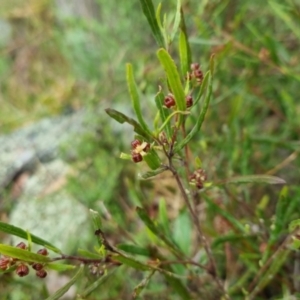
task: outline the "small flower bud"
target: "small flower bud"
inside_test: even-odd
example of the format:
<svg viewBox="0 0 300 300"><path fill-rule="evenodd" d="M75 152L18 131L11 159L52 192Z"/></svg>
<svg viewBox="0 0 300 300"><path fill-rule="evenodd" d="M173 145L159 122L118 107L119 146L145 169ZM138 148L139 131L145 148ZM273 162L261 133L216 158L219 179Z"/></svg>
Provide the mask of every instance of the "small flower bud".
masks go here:
<svg viewBox="0 0 300 300"><path fill-rule="evenodd" d="M40 278L45 278L47 275L47 273L44 269L40 269L42 270L38 270L36 273L36 276Z"/></svg>
<svg viewBox="0 0 300 300"><path fill-rule="evenodd" d="M131 144L132 149L134 149L138 146L142 144L141 141L136 139L137 140L132 141Z"/></svg>
<svg viewBox="0 0 300 300"><path fill-rule="evenodd" d="M197 82L201 83L203 80L203 72L199 69L198 69L194 71L194 75L197 81Z"/></svg>
<svg viewBox="0 0 300 300"><path fill-rule="evenodd" d="M29 270L28 266L24 264L20 264L17 268L16 270L16 274L20 277L23 277L29 274Z"/></svg>
<svg viewBox="0 0 300 300"><path fill-rule="evenodd" d="M133 162L137 163L142 161L143 159L142 155L139 153L137 153L133 152L132 154L132 158Z"/></svg>
<svg viewBox="0 0 300 300"><path fill-rule="evenodd" d="M204 185L204 183L207 179L207 176L205 170L201 169L199 169L193 172L193 173L189 178L191 183L195 184L195 185L198 189L202 189Z"/></svg>
<svg viewBox="0 0 300 300"><path fill-rule="evenodd" d="M175 102L174 96L171 94L167 94L169 95L164 98L164 103L167 108L172 108L170 107L175 106L176 103Z"/></svg>
<svg viewBox="0 0 300 300"><path fill-rule="evenodd" d="M199 69L200 67L199 63L192 63L191 66L191 70L193 70L194 71Z"/></svg>
<svg viewBox="0 0 300 300"><path fill-rule="evenodd" d="M33 269L37 271L41 270L42 268L43 270L43 265L40 263L34 263L32 266Z"/></svg>
<svg viewBox="0 0 300 300"><path fill-rule="evenodd" d="M10 259L7 257L2 257L0 260L0 269L4 271L9 268Z"/></svg>
<svg viewBox="0 0 300 300"><path fill-rule="evenodd" d="M15 246L18 248L23 249L25 250L27 247L25 243L24 242L21 242Z"/></svg>
<svg viewBox="0 0 300 300"><path fill-rule="evenodd" d="M186 98L186 104L187 108L191 107L193 104L193 99L191 95L187 95Z"/></svg>
<svg viewBox="0 0 300 300"><path fill-rule="evenodd" d="M37 252L38 254L46 256L48 255L48 252L46 248L41 248L43 249L39 249Z"/></svg>

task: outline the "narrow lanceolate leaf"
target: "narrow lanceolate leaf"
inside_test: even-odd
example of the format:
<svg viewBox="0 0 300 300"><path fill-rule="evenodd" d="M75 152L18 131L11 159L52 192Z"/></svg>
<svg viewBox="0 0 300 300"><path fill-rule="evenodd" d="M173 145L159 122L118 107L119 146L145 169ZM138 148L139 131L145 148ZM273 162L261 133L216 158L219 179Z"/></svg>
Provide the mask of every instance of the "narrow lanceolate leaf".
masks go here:
<svg viewBox="0 0 300 300"><path fill-rule="evenodd" d="M49 263L51 264L47 264L47 268L53 270L60 272L72 270L75 268L77 267L73 265L72 265L57 263Z"/></svg>
<svg viewBox="0 0 300 300"><path fill-rule="evenodd" d="M265 287L269 284L278 273L282 267L286 262L289 256L292 252L291 250L287 250L283 248L277 252L273 257L272 263L268 269L261 273L261 275L259 279L251 293L249 294L248 299L252 299L250 300L256 299L258 293Z"/></svg>
<svg viewBox="0 0 300 300"><path fill-rule="evenodd" d="M154 6L152 0L140 0L143 12L150 26L152 32L156 41L159 46L160 47L164 47L164 41L162 33L157 21L155 13Z"/></svg>
<svg viewBox="0 0 300 300"><path fill-rule="evenodd" d="M181 19L181 1L179 0L177 0L177 5L176 12L175 16L174 23L170 39L170 41L171 43L174 39L180 25Z"/></svg>
<svg viewBox="0 0 300 300"><path fill-rule="evenodd" d="M191 51L190 45L188 40L188 36L186 26L183 12L182 7L180 11L181 16L180 29L179 46L179 50L181 65L182 76L185 77L190 67L192 58L190 57L192 56Z"/></svg>
<svg viewBox="0 0 300 300"><path fill-rule="evenodd" d="M148 167L152 170L157 170L161 165L161 161L158 155L154 149L152 149L144 156L143 157L144 161L147 163Z"/></svg>
<svg viewBox="0 0 300 300"><path fill-rule="evenodd" d="M133 258L123 255L117 254L113 254L112 257L112 259L121 263L128 266L138 270L144 271L149 270L151 270L151 267L144 264Z"/></svg>
<svg viewBox="0 0 300 300"><path fill-rule="evenodd" d="M181 69L182 77L184 78L187 74L188 73L190 64L188 60L188 44L187 37L183 31L181 29L179 39L179 53L180 57Z"/></svg>
<svg viewBox="0 0 300 300"><path fill-rule="evenodd" d="M223 182L226 183L257 183L276 184L284 184L286 183L285 180L275 176L265 175L247 175L243 176L239 176L228 179Z"/></svg>
<svg viewBox="0 0 300 300"><path fill-rule="evenodd" d="M0 244L0 253L3 255L14 258L24 261L29 262L48 263L50 262L50 258L49 257L34 253L31 252L23 249L18 248L3 244Z"/></svg>
<svg viewBox="0 0 300 300"><path fill-rule="evenodd" d="M132 103L133 108L137 117L138 121L145 132L147 132L151 136L151 132L146 123L143 117L141 109L139 95L138 91L133 74L133 69L131 64L127 64L126 67L126 73L128 89L131 97Z"/></svg>
<svg viewBox="0 0 300 300"><path fill-rule="evenodd" d="M145 131L137 121L131 118L116 110L108 108L109 109L105 109L106 113L112 118L116 120L118 122L122 124L126 122L134 127L134 131L141 136L148 142L151 137L148 132Z"/></svg>
<svg viewBox="0 0 300 300"><path fill-rule="evenodd" d="M142 248L142 247L130 244L121 244L117 245L117 248L120 249L125 252L136 255L140 255L148 257L150 256L150 251L148 249Z"/></svg>
<svg viewBox="0 0 300 300"><path fill-rule="evenodd" d="M184 91L177 68L174 61L173 60L169 54L165 49L159 49L157 53L158 58L166 73L169 85L173 94L174 95L177 108L180 111L185 111L186 109L186 104ZM184 118L185 117L181 116L179 118L179 125L183 123Z"/></svg>
<svg viewBox="0 0 300 300"><path fill-rule="evenodd" d="M193 128L185 138L175 146L174 151L174 153L176 153L180 151L195 135L199 132L203 123L206 113L208 109L212 93L212 78L209 70L209 83L208 92L205 99L198 118L197 119L195 126Z"/></svg>
<svg viewBox="0 0 300 300"><path fill-rule="evenodd" d="M69 290L71 286L73 286L76 281L78 280L82 273L84 269L84 265L81 265L77 272L74 276L68 283L58 290L52 295L45 300L55 300L59 299Z"/></svg>
<svg viewBox="0 0 300 300"><path fill-rule="evenodd" d="M145 210L143 208L137 207L136 210L140 218L148 228L154 234L167 245L172 252L178 255L178 254L182 256L182 252L181 251L176 244L176 243L169 239L164 233L162 228L161 228L152 221Z"/></svg>
<svg viewBox="0 0 300 300"><path fill-rule="evenodd" d="M166 280L173 290L179 295L181 299L186 300L188 300L192 298L189 293L186 287L182 282L182 281L178 279L168 275L164 274L164 276Z"/></svg>
<svg viewBox="0 0 300 300"><path fill-rule="evenodd" d="M20 228L6 223L0 222L0 231L22 238L26 240L28 239L28 232ZM61 251L60 250L50 243L30 233L31 241L36 244L41 245L57 253L61 253Z"/></svg>
<svg viewBox="0 0 300 300"><path fill-rule="evenodd" d="M149 171L140 175L139 174L140 179L148 179L154 177L163 172L167 170L167 168L165 167L162 167L158 168L159 169Z"/></svg>
<svg viewBox="0 0 300 300"><path fill-rule="evenodd" d="M134 292L133 293L132 298L135 299L139 296L142 291L148 284L152 276L154 275L155 271L156 270L152 270L146 277L147 278L145 278L134 288Z"/></svg>
<svg viewBox="0 0 300 300"><path fill-rule="evenodd" d="M164 106L164 96L162 92L163 91L159 91L155 98L155 102L160 115L160 116L162 123L164 123L170 114L170 110L165 107ZM165 132L168 140L170 140L172 136L171 124L168 122L165 127Z"/></svg>
<svg viewBox="0 0 300 300"><path fill-rule="evenodd" d="M196 105L199 101L204 93L206 91L207 87L210 77L210 72L208 71L205 75L202 82L201 87L199 90L199 91L194 102L194 105Z"/></svg>

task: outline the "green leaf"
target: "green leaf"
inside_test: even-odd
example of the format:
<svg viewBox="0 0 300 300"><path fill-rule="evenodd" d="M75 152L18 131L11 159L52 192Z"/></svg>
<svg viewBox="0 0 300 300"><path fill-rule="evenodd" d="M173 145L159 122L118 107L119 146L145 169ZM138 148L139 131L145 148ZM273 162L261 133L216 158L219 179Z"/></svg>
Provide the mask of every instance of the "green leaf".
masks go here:
<svg viewBox="0 0 300 300"><path fill-rule="evenodd" d="M47 263L47 268L53 270L60 272L72 270L77 267L73 265L64 264L60 263L49 263L48 265Z"/></svg>
<svg viewBox="0 0 300 300"><path fill-rule="evenodd" d="M291 221L289 225L289 232L291 233L297 229L299 227L300 229L300 219L296 219L296 220Z"/></svg>
<svg viewBox="0 0 300 300"><path fill-rule="evenodd" d="M233 246L234 244L234 242L238 242L249 239L250 238L256 238L256 236L254 235L250 235L242 234L244 235L236 234L228 234L224 236L220 236L215 239L212 244L212 248L216 248L216 247L225 243L230 242Z"/></svg>
<svg viewBox="0 0 300 300"><path fill-rule="evenodd" d="M208 83L210 79L210 71L208 71L204 76L203 80L201 84L201 89L200 87L199 92L196 97L194 102L194 106L199 102L202 96L206 90L207 88Z"/></svg>
<svg viewBox="0 0 300 300"><path fill-rule="evenodd" d="M82 256L87 257L85 258L96 259L101 259L102 257L102 256L96 253L91 252L84 249L78 249L78 253Z"/></svg>
<svg viewBox="0 0 300 300"><path fill-rule="evenodd" d="M98 212L91 209L89 211L91 218L92 216L93 227L95 232L100 229L102 228L102 223L100 214ZM101 247L103 246L103 242L101 238L97 234L97 238L99 246Z"/></svg>
<svg viewBox="0 0 300 300"><path fill-rule="evenodd" d="M230 178L224 181L225 184L232 183L239 183L237 184L244 183L257 183L276 184L284 184L286 183L285 180L275 176L265 175L247 175L243 176L239 176Z"/></svg>
<svg viewBox="0 0 300 300"><path fill-rule="evenodd" d="M140 124L144 131L148 133L151 137L151 132L146 123L144 120L141 109L139 96L137 88L133 74L133 69L131 64L126 64L126 73L128 89L130 94L131 98L132 105L138 120Z"/></svg>
<svg viewBox="0 0 300 300"><path fill-rule="evenodd" d="M51 262L50 261L50 258L46 256L30 252L30 251L18 248L3 244L0 244L0 253L3 255L14 258L24 261L28 262L47 263Z"/></svg>
<svg viewBox="0 0 300 300"><path fill-rule="evenodd" d="M192 226L188 212L185 210L179 214L175 220L174 223L173 233L174 239L184 253L188 255L190 251L192 240L192 235L191 237L192 231Z"/></svg>
<svg viewBox="0 0 300 300"><path fill-rule="evenodd" d="M185 77L189 69L192 62L192 56L190 44L188 38L188 36L184 15L182 7L180 11L181 16L180 29L179 47L179 51L181 63L182 76Z"/></svg>
<svg viewBox="0 0 300 300"><path fill-rule="evenodd" d="M145 180L146 179L150 179L148 178L154 177L159 174L160 174L166 170L168 169L165 167L159 167L161 168L157 168L156 170L149 171L145 173L140 175L140 178Z"/></svg>
<svg viewBox="0 0 300 300"><path fill-rule="evenodd" d="M203 195L209 206L214 212L219 214L228 220L239 232L247 234L245 233L247 233L245 228L243 224L237 219L227 211L222 209L221 207L216 204L210 199L204 195Z"/></svg>
<svg viewBox="0 0 300 300"><path fill-rule="evenodd" d="M134 292L133 293L132 298L135 299L139 296L142 291L148 284L152 276L154 275L155 271L156 270L153 270L134 288Z"/></svg>
<svg viewBox="0 0 300 300"><path fill-rule="evenodd" d="M141 136L146 140L149 141L150 137L151 137L141 126L137 121L131 118L116 110L108 108L109 109L105 109L106 113L112 118L116 120L118 122L122 124L125 122L133 126L134 127L134 131Z"/></svg>
<svg viewBox="0 0 300 300"><path fill-rule="evenodd" d="M169 54L165 49L159 49L157 53L158 58L166 73L169 85L174 96L176 104L178 110L183 111L187 110L186 109L186 103L184 91L180 78L177 68L173 60ZM179 121L179 125L181 125L184 119L183 116L180 116Z"/></svg>
<svg viewBox="0 0 300 300"><path fill-rule="evenodd" d="M149 250L135 245L129 244L121 244L117 245L117 248L128 253L133 254L140 255L148 257L150 256L150 254Z"/></svg>
<svg viewBox="0 0 300 300"><path fill-rule="evenodd" d="M162 33L157 21L154 8L152 1L153 0L140 0L143 12L149 24L155 39L159 47L164 47L164 41Z"/></svg>
<svg viewBox="0 0 300 300"><path fill-rule="evenodd" d="M175 146L174 151L174 153L176 153L180 151L195 135L199 132L203 123L206 113L208 109L212 93L212 77L210 74L210 70L209 72L209 82L208 93L204 101L201 111L194 127L193 128L185 138Z"/></svg>
<svg viewBox="0 0 300 300"><path fill-rule="evenodd" d="M170 236L171 235L170 228L169 220L167 212L166 202L164 198L161 198L159 202L159 219L165 234L168 236Z"/></svg>
<svg viewBox="0 0 300 300"><path fill-rule="evenodd" d="M155 224L150 218L147 214L147 213L143 208L137 207L136 206L136 210L140 218L144 223L150 230L150 231L166 244L172 252L178 255L181 255L182 257L182 253L181 251L178 247L175 242L166 237L164 233L162 228L160 228L160 226Z"/></svg>
<svg viewBox="0 0 300 300"><path fill-rule="evenodd" d="M262 273L255 287L249 296L249 299L256 299L255 297L262 289L268 285L270 281L272 281L275 276L279 271L288 258L291 253L291 250L287 250L284 248L277 252L276 254L273 258L270 267Z"/></svg>
<svg viewBox="0 0 300 300"><path fill-rule="evenodd" d="M74 284L79 278L83 272L84 268L84 265L81 265L78 270L77 272L68 283L58 290L51 296L46 299L47 300L56 300L61 298L70 288L70 287L74 285Z"/></svg>
<svg viewBox="0 0 300 300"><path fill-rule="evenodd" d="M92 218L94 230L95 231L102 228L102 222L100 214L96 211L91 209L89 211L90 215Z"/></svg>
<svg viewBox="0 0 300 300"><path fill-rule="evenodd" d="M177 0L176 14L175 15L174 23L170 39L170 41L171 43L174 39L180 25L181 21L181 1L179 0Z"/></svg>
<svg viewBox="0 0 300 300"><path fill-rule="evenodd" d="M277 15L277 16L281 18L284 23L290 28L298 39L300 39L300 37L299 22L298 24L294 22L293 21L291 17L287 12L289 8L288 8L285 6L274 1L268 1L268 3L273 10Z"/></svg>
<svg viewBox="0 0 300 300"><path fill-rule="evenodd" d="M139 261L124 255L117 254L113 254L112 256L113 260L115 260L123 264L138 270L144 271L151 270L151 267L144 264L140 262Z"/></svg>
<svg viewBox="0 0 300 300"><path fill-rule="evenodd" d="M161 161L158 155L154 149L151 149L144 157L143 155L143 159L147 164L150 169L155 170L159 169L159 168L161 165Z"/></svg>
<svg viewBox="0 0 300 300"><path fill-rule="evenodd" d="M187 37L183 31L181 29L179 39L179 51L181 67L181 73L183 77L184 78L187 74L189 71L190 66L188 54L188 44Z"/></svg>
<svg viewBox="0 0 300 300"><path fill-rule="evenodd" d="M0 222L0 231L22 238L26 240L28 239L28 232L20 228L6 223ZM61 253L61 251L53 245L46 241L32 234L30 234L31 238L31 241L35 243L36 244L41 245L57 253Z"/></svg>
<svg viewBox="0 0 300 300"><path fill-rule="evenodd" d="M160 116L162 123L164 123L170 114L170 110L165 107L164 106L164 96L162 92L163 91L159 91L156 96L155 98L155 102L160 115ZM171 125L169 121L165 126L165 130L167 138L170 142L172 135Z"/></svg>
<svg viewBox="0 0 300 300"><path fill-rule="evenodd" d="M183 283L178 279L165 274L164 275L165 279L172 288L183 300L187 300L191 299L191 296L190 296L188 291Z"/></svg>

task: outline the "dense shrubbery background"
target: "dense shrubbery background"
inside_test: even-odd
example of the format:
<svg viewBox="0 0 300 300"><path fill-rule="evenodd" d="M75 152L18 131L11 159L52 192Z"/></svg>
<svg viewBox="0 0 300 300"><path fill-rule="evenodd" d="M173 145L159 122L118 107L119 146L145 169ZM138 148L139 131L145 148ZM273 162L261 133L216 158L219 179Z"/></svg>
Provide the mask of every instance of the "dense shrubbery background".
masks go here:
<svg viewBox="0 0 300 300"><path fill-rule="evenodd" d="M86 207L102 211L104 230L114 245L130 241L142 245L149 245L159 243L154 236L147 232L136 216L135 205L144 206L154 220L160 220L162 201L166 205L174 238L184 253L197 254L188 214L172 179L167 176L151 181L138 181L137 174L146 169L118 159L120 150L128 153L133 136L130 131L111 123L103 112L105 107L113 107L132 114L125 79L125 62L132 62L135 68L135 75L145 103L144 109L150 121L153 117L154 97L163 74L155 55L156 45L140 8L139 1L105 1L99 0L73 1L40 1L2 0L0 6L0 122L1 133L6 133L50 115L61 115L85 108L89 110L88 121L94 124L94 130L84 135L76 145L76 157L71 163L74 171L64 188ZM259 269L259 260L266 249L274 253L288 233L288 224L299 217L300 193L299 181L300 175L300 103L299 99L300 71L300 4L296 1L229 1L191 1L182 1L193 54L193 61L201 63L203 70L207 70L210 54L215 53L216 63L213 98L200 135L190 143L191 150L200 157L210 180L215 182L239 175L266 174L279 176L288 182L286 187L259 185L230 185L204 193L198 209L205 234L212 240L221 276L231 288L232 299L244 299L240 286L248 286ZM296 276L300 276L295 268L299 258L293 251L285 259L273 279L256 299L288 299L300 291ZM130 299L132 291L142 278L140 273L122 267L121 271L114 272L115 280L109 280L87 299ZM46 293L40 283L31 283L10 276L0 284L2 299L41 299ZM163 278L157 275L143 293L143 299L178 299L169 285L162 284ZM209 278L204 278L202 283L189 282L189 288L203 287L202 299L216 299ZM163 9L172 20L177 1L162 1ZM13 208L8 198L2 198L2 215L8 218ZM244 232L239 232L239 225L248 229L247 238L243 238ZM89 274L78 286L83 286L92 278ZM93 248L92 236L86 246ZM178 265L177 274L185 274ZM171 52L176 56L176 46ZM279 207L280 200L285 202Z"/></svg>

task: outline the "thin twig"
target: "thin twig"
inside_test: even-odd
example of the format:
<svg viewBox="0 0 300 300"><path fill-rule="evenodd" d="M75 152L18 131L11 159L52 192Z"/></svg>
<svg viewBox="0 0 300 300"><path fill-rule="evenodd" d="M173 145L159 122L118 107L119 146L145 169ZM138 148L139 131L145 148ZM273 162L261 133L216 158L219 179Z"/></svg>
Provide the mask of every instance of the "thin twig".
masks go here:
<svg viewBox="0 0 300 300"><path fill-rule="evenodd" d="M172 173L177 183L180 190L182 196L193 220L193 222L196 228L198 236L201 241L209 260L210 268L209 273L212 275L221 291L222 291L227 300L229 297L225 290L221 280L219 278L217 274L217 270L216 265L211 249L205 236L203 233L199 220L196 214L191 205L187 194L184 188L180 178L177 172L173 166L172 163L172 159L173 158L169 157L169 169Z"/></svg>

